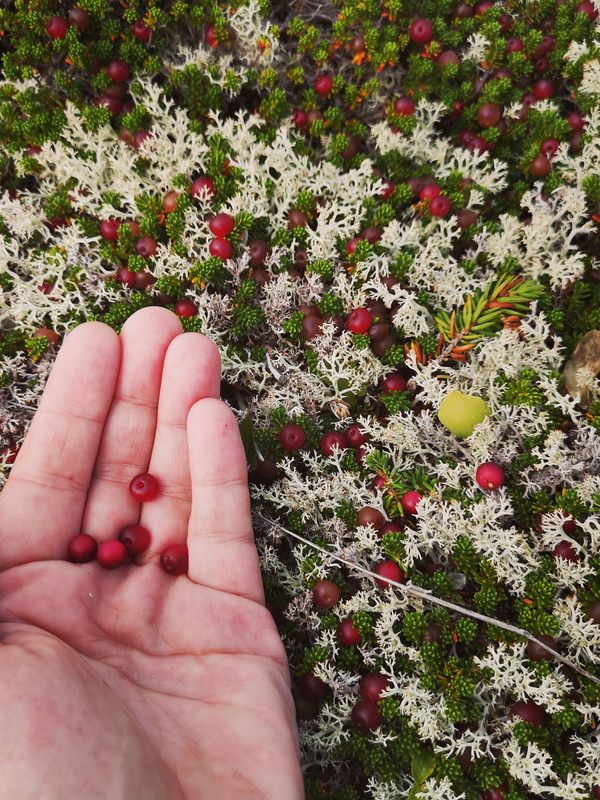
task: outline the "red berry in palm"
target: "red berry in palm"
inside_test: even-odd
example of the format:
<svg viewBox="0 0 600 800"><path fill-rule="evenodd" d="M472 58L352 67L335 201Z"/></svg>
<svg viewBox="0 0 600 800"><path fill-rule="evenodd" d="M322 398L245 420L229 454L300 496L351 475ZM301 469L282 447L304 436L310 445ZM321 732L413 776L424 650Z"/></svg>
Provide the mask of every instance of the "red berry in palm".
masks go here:
<svg viewBox="0 0 600 800"><path fill-rule="evenodd" d="M324 74L320 74L315 77L314 84L314 88L318 95L324 96L330 93L333 87L333 78L329 75Z"/></svg>
<svg viewBox="0 0 600 800"><path fill-rule="evenodd" d="M215 192L215 188L214 183L210 177L202 176L193 181L190 188L191 195L197 198L210 198Z"/></svg>
<svg viewBox="0 0 600 800"><path fill-rule="evenodd" d="M418 491L411 490L403 494L401 498L401 504L405 512L411 514L415 514L419 503L423 496Z"/></svg>
<svg viewBox="0 0 600 800"><path fill-rule="evenodd" d="M188 567L188 545L175 543L167 546L162 552L160 558L160 564L163 570L169 574L174 575L179 575L187 573Z"/></svg>
<svg viewBox="0 0 600 800"><path fill-rule="evenodd" d="M68 546L68 551L69 559L76 563L85 563L93 560L96 556L98 548L98 544L94 538L87 534L78 534L71 539Z"/></svg>
<svg viewBox="0 0 600 800"><path fill-rule="evenodd" d="M377 704L367 700L361 700L353 708L351 714L351 719L352 723L356 728L364 733L368 733L376 729L381 725L382 719Z"/></svg>
<svg viewBox="0 0 600 800"><path fill-rule="evenodd" d="M225 238L233 231L235 224L234 218L229 214L221 212L212 217L209 223L209 227L214 236L220 238Z"/></svg>
<svg viewBox="0 0 600 800"><path fill-rule="evenodd" d="M339 624L337 630L341 644L348 647L358 645L362 640L361 634L353 625L352 618L349 617L342 620Z"/></svg>
<svg viewBox="0 0 600 800"><path fill-rule="evenodd" d="M429 206L429 211L433 217L442 217L446 216L450 213L452 205L450 199L444 195L439 195L431 200Z"/></svg>
<svg viewBox="0 0 600 800"><path fill-rule="evenodd" d="M228 240L221 238L216 238L211 240L209 247L209 251L212 256L225 260L230 259L233 253L233 248L231 244Z"/></svg>
<svg viewBox="0 0 600 800"><path fill-rule="evenodd" d="M85 32L89 27L91 19L89 14L85 9L75 6L68 11L68 21L80 32Z"/></svg>
<svg viewBox="0 0 600 800"><path fill-rule="evenodd" d="M69 23L64 17L53 16L48 18L45 24L46 33L53 39L59 39L63 38L67 35L69 28Z"/></svg>
<svg viewBox="0 0 600 800"><path fill-rule="evenodd" d="M414 100L410 97L400 97L395 101L394 108L395 113L399 115L408 116L413 116L416 106Z"/></svg>
<svg viewBox="0 0 600 800"><path fill-rule="evenodd" d="M532 701L518 701L512 705L509 713L510 717L518 717L528 723L535 726L540 726L544 724L546 720L546 713L543 707Z"/></svg>
<svg viewBox="0 0 600 800"><path fill-rule="evenodd" d="M134 477L130 483L129 492L133 499L139 502L146 502L154 500L159 495L160 489L160 484L157 478L153 475L149 473L140 473Z"/></svg>
<svg viewBox="0 0 600 800"><path fill-rule="evenodd" d="M553 559L561 558L574 563L578 562L580 559L579 555L571 542L567 540L561 540L555 547L552 552Z"/></svg>
<svg viewBox="0 0 600 800"><path fill-rule="evenodd" d="M102 566L108 569L114 569L124 564L128 556L127 550L124 544L118 540L114 539L101 542L98 546L96 559Z"/></svg>
<svg viewBox="0 0 600 800"><path fill-rule="evenodd" d="M155 255L157 247L157 243L152 237L144 236L137 240L135 244L135 253L147 259Z"/></svg>
<svg viewBox="0 0 600 800"><path fill-rule="evenodd" d="M386 676L379 673L369 673L361 678L359 685L359 689L360 693L364 699L375 703L379 701L384 690L390 685L390 681Z"/></svg>
<svg viewBox="0 0 600 800"><path fill-rule="evenodd" d="M136 279L136 273L130 270L126 267L121 267L117 272L117 281L126 286L130 287L130 288L134 286Z"/></svg>
<svg viewBox="0 0 600 800"><path fill-rule="evenodd" d="M425 18L417 18L411 23L409 30L409 35L413 42L424 44L431 41L433 34L433 27L431 22Z"/></svg>
<svg viewBox="0 0 600 800"><path fill-rule="evenodd" d="M341 596L341 592L338 586L333 582L329 580L320 580L313 586L312 593L313 601L316 606L321 609L331 609L339 600Z"/></svg>
<svg viewBox="0 0 600 800"><path fill-rule="evenodd" d="M358 424L350 425L345 434L347 442L350 447L354 448L358 447L363 444L367 441L367 436L363 432Z"/></svg>
<svg viewBox="0 0 600 800"><path fill-rule="evenodd" d="M556 88L554 81L549 78L540 78L533 86L533 92L538 99L549 99L555 94Z"/></svg>
<svg viewBox="0 0 600 800"><path fill-rule="evenodd" d="M333 455L336 444L341 449L345 449L347 445L345 434L341 432L332 431L325 434L320 441L320 448L324 455L329 456Z"/></svg>
<svg viewBox="0 0 600 800"><path fill-rule="evenodd" d="M110 241L117 241L119 232L120 222L117 220L112 218L105 220L101 220L99 224L99 232L102 237L103 238Z"/></svg>
<svg viewBox="0 0 600 800"><path fill-rule="evenodd" d="M142 19L138 19L133 23L132 30L133 35L136 40L144 44L149 43L152 37L152 28L147 25Z"/></svg>
<svg viewBox="0 0 600 800"><path fill-rule="evenodd" d="M116 59L109 63L106 68L106 72L110 80L114 83L125 83L130 77L130 69L128 63L121 59Z"/></svg>
<svg viewBox="0 0 600 800"><path fill-rule="evenodd" d="M301 693L308 699L318 701L322 699L326 696L329 690L329 686L323 681L312 673L306 673L306 674L298 678L298 687Z"/></svg>
<svg viewBox="0 0 600 800"><path fill-rule="evenodd" d="M477 116L478 121L481 126L487 128L492 127L497 125L501 118L501 109L497 104L491 103L485 103L478 109Z"/></svg>
<svg viewBox="0 0 600 800"><path fill-rule="evenodd" d="M279 433L279 440L282 447L288 451L293 451L299 449L304 445L305 439L305 432L301 426L294 424L288 424L281 429Z"/></svg>
<svg viewBox="0 0 600 800"><path fill-rule="evenodd" d="M437 183L433 182L428 182L421 187L419 191L419 197L422 202L428 200L430 201L440 195L441 191L441 187Z"/></svg>
<svg viewBox="0 0 600 800"><path fill-rule="evenodd" d="M196 315L198 311L196 304L190 299L184 299L177 302L175 306L175 313L180 317L185 317L183 318L191 317Z"/></svg>
<svg viewBox="0 0 600 800"><path fill-rule="evenodd" d="M382 392L387 395L397 391L405 391L407 384L407 382L403 375L399 372L394 372L387 375L382 379L381 386Z"/></svg>
<svg viewBox="0 0 600 800"><path fill-rule="evenodd" d="M145 551L149 546L151 537L149 531L144 527L138 524L131 524L124 527L119 534L119 539L124 545L127 551L131 555L138 555Z"/></svg>
<svg viewBox="0 0 600 800"><path fill-rule="evenodd" d="M476 473L476 480L480 487L484 489L497 489L504 484L505 478L505 473L501 466L493 462L487 462L478 466Z"/></svg>
<svg viewBox="0 0 600 800"><path fill-rule="evenodd" d="M540 154L534 158L530 165L529 172L536 177L545 177L551 170L551 161L545 156Z"/></svg>
<svg viewBox="0 0 600 800"><path fill-rule="evenodd" d="M391 586L387 579L400 583L404 581L406 577L400 568L393 561L385 560L373 566L373 572L382 577L381 580L376 578L376 582L379 587L384 589Z"/></svg>
<svg viewBox="0 0 600 800"><path fill-rule="evenodd" d="M352 334L367 334L373 322L373 318L370 312L365 308L359 308L352 310L346 320L346 327Z"/></svg>

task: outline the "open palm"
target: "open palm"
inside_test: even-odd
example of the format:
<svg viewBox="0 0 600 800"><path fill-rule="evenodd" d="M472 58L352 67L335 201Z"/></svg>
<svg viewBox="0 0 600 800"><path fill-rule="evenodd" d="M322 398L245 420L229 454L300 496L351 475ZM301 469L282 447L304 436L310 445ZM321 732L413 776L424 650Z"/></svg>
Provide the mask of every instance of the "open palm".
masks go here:
<svg viewBox="0 0 600 800"><path fill-rule="evenodd" d="M101 323L85 323L67 336L28 434L0 500L0 798L59 800L178 800L185 798L220 800L295 800L303 796L287 658L270 613L266 609L251 523L245 458L234 415L219 398L220 360L216 347L201 334L183 333L178 319L163 308L140 310L127 321L120 336ZM137 563L107 571L97 563L74 564L65 560L68 541L79 531L101 540L115 538L124 525L139 522L150 530L153 542ZM170 542L188 543L189 576L168 576L159 566L160 551ZM141 507L128 494L131 477L147 470L161 479L161 496Z"/></svg>

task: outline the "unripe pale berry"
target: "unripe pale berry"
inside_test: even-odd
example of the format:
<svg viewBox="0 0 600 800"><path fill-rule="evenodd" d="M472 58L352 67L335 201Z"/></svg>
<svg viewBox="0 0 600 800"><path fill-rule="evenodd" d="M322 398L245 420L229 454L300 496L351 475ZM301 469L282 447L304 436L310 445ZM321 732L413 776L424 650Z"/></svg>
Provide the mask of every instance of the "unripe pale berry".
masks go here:
<svg viewBox="0 0 600 800"><path fill-rule="evenodd" d="M99 543L96 559L104 568L110 569L114 569L124 564L128 556L127 550L124 544L118 540L114 539Z"/></svg>
<svg viewBox="0 0 600 800"><path fill-rule="evenodd" d="M481 488L490 490L493 489L497 489L504 484L505 478L505 473L501 466L493 462L487 462L482 464L477 468L476 475L477 482Z"/></svg>
<svg viewBox="0 0 600 800"><path fill-rule="evenodd" d="M68 546L68 551L69 559L76 563L84 563L92 561L96 556L98 548L98 544L94 538L87 534L78 534L71 539Z"/></svg>
<svg viewBox="0 0 600 800"><path fill-rule="evenodd" d="M188 567L188 549L186 544L173 543L164 548L160 557L160 564L163 570L169 574L174 575L179 575L187 573Z"/></svg>

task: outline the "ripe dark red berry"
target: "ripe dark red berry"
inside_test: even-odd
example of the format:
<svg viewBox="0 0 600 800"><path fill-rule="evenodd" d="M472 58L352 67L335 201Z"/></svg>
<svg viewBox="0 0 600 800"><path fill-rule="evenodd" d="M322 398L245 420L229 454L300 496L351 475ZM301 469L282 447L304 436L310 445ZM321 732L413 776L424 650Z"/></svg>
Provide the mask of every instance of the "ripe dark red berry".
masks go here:
<svg viewBox="0 0 600 800"><path fill-rule="evenodd" d="M222 212L212 217L209 222L209 227L214 236L220 238L225 238L233 231L235 224L234 218L229 214Z"/></svg>
<svg viewBox="0 0 600 800"><path fill-rule="evenodd" d="M394 372L387 375L382 379L381 386L382 392L387 395L397 391L405 391L407 384L407 382L403 375L399 372Z"/></svg>
<svg viewBox="0 0 600 800"><path fill-rule="evenodd" d="M155 476L149 473L140 473L134 477L130 483L129 490L131 497L138 502L148 502L157 498L160 492L160 482Z"/></svg>
<svg viewBox="0 0 600 800"><path fill-rule="evenodd" d="M382 719L377 704L367 700L361 700L353 708L351 714L351 719L352 723L356 728L364 733L368 733L376 729L381 725Z"/></svg>
<svg viewBox="0 0 600 800"><path fill-rule="evenodd" d="M313 586L312 593L313 601L316 606L321 609L330 609L335 606L341 596L341 592L338 586L332 581L324 579L319 581Z"/></svg>
<svg viewBox="0 0 600 800"><path fill-rule="evenodd" d="M367 437L362 430L358 424L350 425L345 434L348 445L353 448L358 447L363 444L367 441Z"/></svg>
<svg viewBox="0 0 600 800"><path fill-rule="evenodd" d="M215 48L219 45L217 40L216 33L214 25L208 25L206 28L204 37L205 41L210 47Z"/></svg>
<svg viewBox="0 0 600 800"><path fill-rule="evenodd" d="M109 241L117 241L119 232L120 222L117 220L112 218L105 220L101 220L99 224L99 232L102 237L103 238Z"/></svg>
<svg viewBox="0 0 600 800"><path fill-rule="evenodd" d="M188 547L184 544L174 543L166 547L162 552L160 558L160 564L163 570L169 574L174 575L179 575L187 573L188 567Z"/></svg>
<svg viewBox="0 0 600 800"><path fill-rule="evenodd" d="M446 50L437 55L436 63L443 67L451 65L460 66L461 60L458 54L453 50Z"/></svg>
<svg viewBox="0 0 600 800"><path fill-rule="evenodd" d="M360 237L352 237L347 243L346 248L347 254L352 255L355 251L357 246L360 240Z"/></svg>
<svg viewBox="0 0 600 800"><path fill-rule="evenodd" d="M478 219L477 213L471 209L462 209L456 213L456 219L458 226L462 229L468 228L477 223Z"/></svg>
<svg viewBox="0 0 600 800"><path fill-rule="evenodd" d="M477 482L482 489L497 489L504 484L505 478L505 473L501 466L493 462L487 462L480 465L476 471L476 478Z"/></svg>
<svg viewBox="0 0 600 800"><path fill-rule="evenodd" d="M130 270L126 267L121 267L117 272L117 281L126 286L131 287L135 286L136 277L136 273Z"/></svg>
<svg viewBox="0 0 600 800"><path fill-rule="evenodd" d="M529 172L536 177L545 177L551 170L551 161L545 156L540 154L534 158L530 165Z"/></svg>
<svg viewBox="0 0 600 800"><path fill-rule="evenodd" d="M505 791L500 787L498 787L493 789L485 791L482 796L484 800L506 800L506 795Z"/></svg>
<svg viewBox="0 0 600 800"><path fill-rule="evenodd" d="M202 176L193 181L190 188L190 192L194 198L210 198L215 192L215 188L214 183L210 177Z"/></svg>
<svg viewBox="0 0 600 800"><path fill-rule="evenodd" d="M386 676L379 673L369 673L361 678L359 685L359 689L360 693L364 699L375 703L379 701L383 692L390 684L389 680Z"/></svg>
<svg viewBox="0 0 600 800"><path fill-rule="evenodd" d="M294 451L301 448L304 444L305 440L305 433L302 427L295 424L288 424L281 429L278 436L281 446L288 451Z"/></svg>
<svg viewBox="0 0 600 800"><path fill-rule="evenodd" d="M253 266L258 266L262 265L267 257L269 251L269 247L266 241L260 239L249 242L248 247L251 262Z"/></svg>
<svg viewBox="0 0 600 800"><path fill-rule="evenodd" d="M155 255L157 248L157 242L152 237L144 236L137 240L135 244L135 253L147 259Z"/></svg>
<svg viewBox="0 0 600 800"><path fill-rule="evenodd" d="M433 182L428 182L421 187L419 191L419 197L421 201L432 200L441 194L441 187L437 183Z"/></svg>
<svg viewBox="0 0 600 800"><path fill-rule="evenodd" d="M592 786L592 797L596 800L600 800L600 784L595 784L597 785Z"/></svg>
<svg viewBox="0 0 600 800"><path fill-rule="evenodd" d="M137 19L132 26L132 34L136 40L144 44L149 43L152 37L152 28L147 25L142 19Z"/></svg>
<svg viewBox="0 0 600 800"><path fill-rule="evenodd" d="M554 656L536 641L528 640L526 651L527 655L531 660L538 661L546 660L550 661L554 660ZM555 650L556 650L557 644L555 639L547 635L537 635L537 639Z"/></svg>
<svg viewBox="0 0 600 800"><path fill-rule="evenodd" d="M48 18L45 24L46 33L53 39L59 39L63 38L67 35L69 28L69 24L67 20L62 17L54 16Z"/></svg>
<svg viewBox="0 0 600 800"><path fill-rule="evenodd" d="M209 245L209 250L212 256L225 260L229 259L233 254L233 248L231 244L227 239L219 238L213 238Z"/></svg>
<svg viewBox="0 0 600 800"><path fill-rule="evenodd" d="M138 555L145 551L149 546L151 537L149 531L144 527L138 524L131 524L124 527L119 534L119 539L124 545L127 551L131 555Z"/></svg>
<svg viewBox="0 0 600 800"><path fill-rule="evenodd" d="M329 686L323 681L312 673L307 673L298 678L298 688L302 695L308 699L313 700L317 702L325 697L329 691Z"/></svg>
<svg viewBox="0 0 600 800"><path fill-rule="evenodd" d="M313 314L309 314L302 319L301 326L301 335L304 340L311 340L321 333L323 321L319 316Z"/></svg>
<svg viewBox="0 0 600 800"><path fill-rule="evenodd" d="M591 0L582 0L578 5L576 9L578 13L586 14L591 22L595 21L598 16L598 12Z"/></svg>
<svg viewBox="0 0 600 800"><path fill-rule="evenodd" d="M478 121L481 126L487 128L492 127L497 125L501 118L501 109L497 104L491 103L485 103L478 109L477 116Z"/></svg>
<svg viewBox="0 0 600 800"><path fill-rule="evenodd" d="M556 93L556 86L554 81L549 78L541 78L533 84L533 94L539 99L549 99Z"/></svg>
<svg viewBox="0 0 600 800"><path fill-rule="evenodd" d="M85 9L75 6L68 11L68 21L80 32L85 32L89 27L91 19L89 14Z"/></svg>
<svg viewBox="0 0 600 800"><path fill-rule="evenodd" d="M507 43L506 49L508 53L515 52L521 52L524 48L524 43L521 39L517 38L510 38Z"/></svg>
<svg viewBox="0 0 600 800"><path fill-rule="evenodd" d="M375 244L380 240L383 233L383 229L377 226L370 226L365 228L361 235L363 239L367 241L371 244Z"/></svg>
<svg viewBox="0 0 600 800"><path fill-rule="evenodd" d="M405 574L402 571L393 561L385 560L373 566L373 572L382 577L380 579L376 579L376 583L380 588L385 589L390 587L393 588L387 579L400 583L404 582L406 578Z"/></svg>
<svg viewBox="0 0 600 800"><path fill-rule="evenodd" d="M410 97L400 97L395 101L394 108L395 113L399 115L406 116L413 116L416 106L414 100Z"/></svg>
<svg viewBox="0 0 600 800"><path fill-rule="evenodd" d="M152 134L147 130L140 130L135 133L133 140L133 148L138 151L143 142L152 137ZM125 107L123 107L123 111L125 112Z"/></svg>
<svg viewBox="0 0 600 800"><path fill-rule="evenodd" d="M431 41L433 34L433 27L431 22L425 18L417 18L411 23L409 30L409 35L413 42L424 44Z"/></svg>
<svg viewBox="0 0 600 800"><path fill-rule="evenodd" d="M417 507L422 498L422 496L419 492L415 491L408 491L402 495L401 500L401 504L405 512L411 514L416 514Z"/></svg>
<svg viewBox="0 0 600 800"><path fill-rule="evenodd" d="M518 717L524 721L532 725L537 726L543 725L546 720L546 713L543 707L532 701L518 701L511 706L509 714L510 717Z"/></svg>
<svg viewBox="0 0 600 800"><path fill-rule="evenodd" d="M347 330L354 334L367 334L373 322L373 318L370 312L365 308L356 308L350 312L346 320L346 326Z"/></svg>
<svg viewBox="0 0 600 800"><path fill-rule="evenodd" d="M127 550L124 544L120 540L113 539L99 543L96 558L98 562L105 568L110 569L114 569L124 564L128 556Z"/></svg>
<svg viewBox="0 0 600 800"><path fill-rule="evenodd" d="M296 227L306 227L308 224L308 220L306 216L303 212L298 209L292 209L288 214L288 228L292 229Z"/></svg>
<svg viewBox="0 0 600 800"><path fill-rule="evenodd" d="M131 74L129 66L123 59L115 59L107 65L106 70L107 75L113 83L124 83L129 80Z"/></svg>
<svg viewBox="0 0 600 800"><path fill-rule="evenodd" d="M322 96L328 95L331 91L333 87L333 78L329 75L324 74L320 74L315 77L313 86L316 93Z"/></svg>
<svg viewBox="0 0 600 800"><path fill-rule="evenodd" d="M600 600L595 600L589 607L586 613L589 619L595 624L600 625Z"/></svg>
<svg viewBox="0 0 600 800"><path fill-rule="evenodd" d="M391 198L395 190L395 184L389 180L384 181L384 187L380 195L382 199L386 200Z"/></svg>
<svg viewBox="0 0 600 800"><path fill-rule="evenodd" d="M329 456L333 455L336 444L341 449L345 449L347 446L346 438L344 433L335 431L332 431L325 434L320 441L320 448L324 455Z"/></svg>
<svg viewBox="0 0 600 800"><path fill-rule="evenodd" d="M546 157L551 158L557 151L560 144L560 140L553 138L547 138L540 146L540 153Z"/></svg>
<svg viewBox="0 0 600 800"><path fill-rule="evenodd" d="M571 111L567 116L567 121L573 132L578 132L583 130L585 126L585 120L583 116L580 112L576 111Z"/></svg>
<svg viewBox="0 0 600 800"><path fill-rule="evenodd" d="M342 620L339 624L337 630L341 644L348 647L358 645L362 640L360 632L354 627L352 618L349 617Z"/></svg>
<svg viewBox="0 0 600 800"><path fill-rule="evenodd" d="M303 128L307 125L307 121L308 121L306 112L302 109L296 108L293 112L292 117L292 121L295 127L299 128Z"/></svg>
<svg viewBox="0 0 600 800"><path fill-rule="evenodd" d="M401 526L395 523L388 521L383 524L378 530L378 536L381 538L387 534L392 533L401 532L402 530Z"/></svg>
<svg viewBox="0 0 600 800"><path fill-rule="evenodd" d="M84 563L92 561L96 556L98 548L98 544L94 538L87 534L78 534L71 539L68 546L68 555L70 560L76 563Z"/></svg>
<svg viewBox="0 0 600 800"><path fill-rule="evenodd" d="M552 552L553 559L561 558L576 563L581 559L572 544L572 543L567 540L561 540L555 547Z"/></svg>
<svg viewBox="0 0 600 800"><path fill-rule="evenodd" d="M167 213L171 213L176 210L179 194L175 191L169 191L165 196L163 200L163 210Z"/></svg>
<svg viewBox="0 0 600 800"><path fill-rule="evenodd" d="M563 513L566 518L562 525L563 531L569 535L574 534L577 529L577 522L571 515L567 515L564 511Z"/></svg>
<svg viewBox="0 0 600 800"><path fill-rule="evenodd" d="M182 299L176 303L175 308L175 312L179 317L186 318L193 317L198 313L198 309L196 305L192 300L188 299Z"/></svg>
<svg viewBox="0 0 600 800"><path fill-rule="evenodd" d="M442 217L446 216L450 213L452 205L450 199L444 195L439 195L431 200L429 206L430 214L434 217Z"/></svg>
<svg viewBox="0 0 600 800"><path fill-rule="evenodd" d="M357 525L364 526L372 525L375 529L379 529L385 522L385 518L381 511L369 506L359 509L357 520Z"/></svg>

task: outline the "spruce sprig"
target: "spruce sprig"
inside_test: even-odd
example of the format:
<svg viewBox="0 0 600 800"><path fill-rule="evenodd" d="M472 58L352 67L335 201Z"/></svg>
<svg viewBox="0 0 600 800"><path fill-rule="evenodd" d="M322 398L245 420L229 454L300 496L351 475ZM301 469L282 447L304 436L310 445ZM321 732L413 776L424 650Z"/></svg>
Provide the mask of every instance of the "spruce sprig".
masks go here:
<svg viewBox="0 0 600 800"><path fill-rule="evenodd" d="M483 290L477 290L472 294L468 294L462 306L454 306L450 314L445 310L439 311L435 316L442 344L453 344L447 357L464 362L466 352L474 348L482 338L493 334L504 327L518 327L520 318L526 314L532 301L542 296L543 288L537 281L506 274Z"/></svg>

